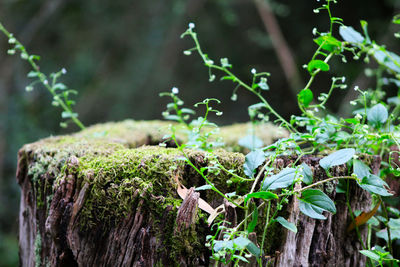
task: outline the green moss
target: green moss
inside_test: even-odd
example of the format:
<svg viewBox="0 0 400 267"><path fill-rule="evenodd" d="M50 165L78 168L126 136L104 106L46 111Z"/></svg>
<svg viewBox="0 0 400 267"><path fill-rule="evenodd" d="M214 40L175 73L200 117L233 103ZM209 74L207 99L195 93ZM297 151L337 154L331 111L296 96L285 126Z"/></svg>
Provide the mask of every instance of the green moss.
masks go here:
<svg viewBox="0 0 400 267"><path fill-rule="evenodd" d="M148 144L158 144L166 133L169 122L149 121L128 121L96 125L70 136L51 137L23 147L24 156L30 164L28 168L28 175L34 186L38 208L48 208L53 194L62 180L73 174L76 179L76 189L80 190L86 182L89 186L85 202L78 215L78 219L83 231L97 226L106 229L120 222L123 217L138 209L140 204L146 210L151 218L147 218L156 225L164 222L166 231L162 232L157 228L155 235L165 242L164 246L171 254L188 253L199 254L206 240L199 240L201 236L205 237L205 233L199 234L207 229L205 221L208 215L199 210L196 226L185 231L173 234L176 212L182 201L177 192L176 175L182 184L188 188L204 185L205 181L196 171L181 160L182 154L176 149L157 146L141 146ZM243 177L244 154L219 149L211 156L205 152L190 150L185 151L191 161L198 168L210 166L217 162L229 170L234 170ZM222 171L208 176L211 181L222 192L236 192L240 194L247 192L251 184L243 183L231 178L231 174ZM244 150L236 145L238 139L246 135L245 126L237 125L221 129L221 136L226 136L226 143L232 147L228 150ZM212 190L201 191L201 197L214 207L222 204L222 198ZM258 135L267 143L278 137L275 127L269 132L265 127ZM67 163L72 156L77 157L79 162L75 167ZM167 206L170 210L168 220L163 220ZM184 140L184 135L178 130L179 139Z"/></svg>
<svg viewBox="0 0 400 267"><path fill-rule="evenodd" d="M37 232L34 244L35 262L35 267L40 267L42 265L41 258L42 245L41 236L39 230L37 230Z"/></svg>

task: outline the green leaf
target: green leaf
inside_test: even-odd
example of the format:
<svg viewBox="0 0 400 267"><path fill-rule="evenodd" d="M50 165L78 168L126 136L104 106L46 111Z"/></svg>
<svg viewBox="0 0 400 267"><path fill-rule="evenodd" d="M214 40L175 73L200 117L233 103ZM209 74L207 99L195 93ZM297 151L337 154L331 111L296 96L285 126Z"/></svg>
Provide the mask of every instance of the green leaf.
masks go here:
<svg viewBox="0 0 400 267"><path fill-rule="evenodd" d="M303 190L301 198L299 198L300 202L300 211L306 215L312 218L319 219L327 219L322 214L323 211L328 211L332 213L336 213L336 208L333 201L324 193L322 191L314 189L308 189L304 191Z"/></svg>
<svg viewBox="0 0 400 267"><path fill-rule="evenodd" d="M303 182L308 185L312 183L313 177L312 171L310 167L305 163L304 162L300 165L304 168L303 169L302 173L304 177L303 180Z"/></svg>
<svg viewBox="0 0 400 267"><path fill-rule="evenodd" d="M281 224L282 226L295 233L297 233L297 229L296 225L288 221L284 218L280 216L275 219L275 220Z"/></svg>
<svg viewBox="0 0 400 267"><path fill-rule="evenodd" d="M251 241L248 239L242 236L240 236L232 240L235 248L238 250L242 250L242 249L246 248L246 247Z"/></svg>
<svg viewBox="0 0 400 267"><path fill-rule="evenodd" d="M386 108L386 107L381 104L377 104L370 109L369 110L367 114L367 118L369 122L375 125L379 125L385 123L388 118L388 112Z"/></svg>
<svg viewBox="0 0 400 267"><path fill-rule="evenodd" d="M367 175L369 176L364 177L359 185L360 187L369 192L377 194L383 196L392 196L392 194L388 192L387 191L383 186L387 186L386 182L385 182L379 177L375 175L371 174Z"/></svg>
<svg viewBox="0 0 400 267"><path fill-rule="evenodd" d="M376 253L374 251L368 250L360 250L360 253L366 256L371 259L376 261L380 261L380 256Z"/></svg>
<svg viewBox="0 0 400 267"><path fill-rule="evenodd" d="M292 168L285 168L277 174L265 178L263 183L262 188L263 191L279 189L280 188L285 188L291 185L292 185L296 175L296 169Z"/></svg>
<svg viewBox="0 0 400 267"><path fill-rule="evenodd" d="M245 158L244 169L244 173L249 177L253 177L256 169L265 161L265 157L263 151L259 150L255 150L247 154Z"/></svg>
<svg viewBox="0 0 400 267"><path fill-rule="evenodd" d="M250 241L250 243L248 243L246 247L248 251L252 254L257 257L260 257L261 255L261 249L257 247L254 243Z"/></svg>
<svg viewBox="0 0 400 267"><path fill-rule="evenodd" d="M356 44L363 43L364 39L364 38L360 33L355 30L350 26L340 26L339 31L339 33L345 41L352 43L358 43Z"/></svg>
<svg viewBox="0 0 400 267"><path fill-rule="evenodd" d="M278 199L279 197L274 193L267 191L259 191L261 192L257 192L249 194L245 197L244 202L246 206L247 201L251 198L260 198L266 200L274 199Z"/></svg>
<svg viewBox="0 0 400 267"><path fill-rule="evenodd" d="M370 175L370 168L365 164L362 161L354 159L353 162L353 171L357 176L360 179L364 179L362 178L366 177Z"/></svg>
<svg viewBox="0 0 400 267"><path fill-rule="evenodd" d="M332 52L337 49L341 48L342 43L332 36L330 35L324 35L314 39L314 42L318 44L320 47L322 44L322 49L326 50L327 51Z"/></svg>
<svg viewBox="0 0 400 267"><path fill-rule="evenodd" d="M208 184L195 188L195 191L205 190L212 189L212 186Z"/></svg>
<svg viewBox="0 0 400 267"><path fill-rule="evenodd" d="M253 204L253 208L252 219L247 228L248 233L249 233L253 232L257 224L258 218L258 210L255 204Z"/></svg>
<svg viewBox="0 0 400 267"><path fill-rule="evenodd" d="M313 60L309 62L307 66L308 71L311 73L316 69L320 69L322 71L329 71L330 68L328 64L321 60Z"/></svg>
<svg viewBox="0 0 400 267"><path fill-rule="evenodd" d="M308 89L303 89L298 95L298 101L306 107L308 107L311 102L312 102L313 98L313 94L311 90L307 88Z"/></svg>
<svg viewBox="0 0 400 267"><path fill-rule="evenodd" d="M352 158L355 153L355 149L351 148L346 148L348 149L342 149L335 152L321 159L319 163L321 167L327 170L331 167L343 164L350 160Z"/></svg>

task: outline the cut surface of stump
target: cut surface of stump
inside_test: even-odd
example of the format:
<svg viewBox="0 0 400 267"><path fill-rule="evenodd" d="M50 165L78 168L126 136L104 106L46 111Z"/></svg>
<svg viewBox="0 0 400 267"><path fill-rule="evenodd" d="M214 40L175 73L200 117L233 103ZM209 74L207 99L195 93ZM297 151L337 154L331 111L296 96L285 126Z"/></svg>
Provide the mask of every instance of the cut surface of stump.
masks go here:
<svg viewBox="0 0 400 267"><path fill-rule="evenodd" d="M156 121L146 122L125 121L94 126L74 135L48 138L25 146L19 151L17 178L22 190L20 207L19 228L20 258L22 266L209 266L211 252L205 245L207 235L213 234L207 223L208 214L198 208L198 200L202 199L214 208L224 204L226 208L225 218L235 224L243 219L243 213L225 203L222 197L210 190L196 192L192 189L204 185L204 179L182 159L182 153L170 144L165 147L156 146L168 132L166 123ZM345 233L350 220L345 194L336 193L336 180L321 187L337 204L337 215L326 214L327 220L313 220L299 213L297 200L291 200L281 213L286 218L297 225L298 233L289 232L276 223L268 230L265 247L264 265L287 266L349 266L362 265L366 258L357 251L361 248L355 232ZM213 164L216 160L228 170L234 170L239 175L244 176L243 167L245 156L241 152L247 150L237 145L237 140L247 135L245 125L235 125L221 128L220 136L229 135L228 147L216 150L213 157L203 151L185 150L192 163L199 168ZM216 175L208 176L212 183L224 193L235 191L239 196L249 192L251 184L237 181L229 173L221 171ZM349 202L354 210L368 210L371 200L368 193L351 183ZM260 126L258 136L267 144L286 134L273 126ZM326 178L318 164L319 158L310 157L299 160L311 165L318 180ZM260 210L259 229L250 235L256 244L261 238L264 212ZM189 189L185 199L179 198L177 176L181 185ZM279 159L279 168L285 167L296 159L291 157ZM333 170L342 176L347 171L344 165ZM360 228L361 236L365 238L366 229ZM179 140L185 141L184 134L179 133Z"/></svg>

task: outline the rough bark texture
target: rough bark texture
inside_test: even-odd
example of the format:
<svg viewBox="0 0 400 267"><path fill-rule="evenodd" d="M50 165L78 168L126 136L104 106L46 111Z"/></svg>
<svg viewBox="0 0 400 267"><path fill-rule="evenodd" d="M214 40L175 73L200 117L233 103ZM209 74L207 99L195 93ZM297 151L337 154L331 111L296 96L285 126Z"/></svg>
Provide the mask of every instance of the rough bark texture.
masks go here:
<svg viewBox="0 0 400 267"><path fill-rule="evenodd" d="M198 201L200 197L214 207L225 204L225 219L235 226L244 215L216 194L209 191L194 192L193 187L204 185L204 180L182 161L176 160L181 155L172 148L148 147L132 149L128 141L121 141L121 136L93 137L84 132L74 137L56 137L25 146L19 152L17 179L22 189L19 226L20 257L22 266L210 266L210 250L204 245L206 236L212 233L206 222L208 215L198 209ZM337 215L326 214L327 220L313 220L299 213L297 200L293 198L281 215L296 224L298 229L297 235L278 226L270 228L267 234L264 265L281 266L364 266L365 258L358 252L360 244L354 231L346 234L347 226L351 220L346 203L346 194L336 192L336 181L320 187L336 202ZM218 161L228 169L236 169L239 175L243 175L244 154L221 151L217 152ZM371 198L368 194L351 182L349 200L353 210L369 210ZM210 178L217 187L227 192L249 189L251 185L226 185L230 175L220 175ZM312 167L315 180L325 179L326 175L318 165L319 158L308 157L300 159ZM192 162L199 167L206 166L212 162L205 153L192 151L188 154ZM190 189L183 202L178 195L176 181L173 174L179 175L181 183ZM276 160L276 167L281 168L293 162L295 158L286 157ZM259 245L263 225L248 237L255 243ZM345 165L332 169L333 175L342 175L347 172ZM372 169L376 171L380 161L371 160ZM366 229L362 227L360 231L362 238L366 237ZM247 266L255 266L254 257ZM260 210L260 220L266 215ZM156 137L146 139L155 142Z"/></svg>

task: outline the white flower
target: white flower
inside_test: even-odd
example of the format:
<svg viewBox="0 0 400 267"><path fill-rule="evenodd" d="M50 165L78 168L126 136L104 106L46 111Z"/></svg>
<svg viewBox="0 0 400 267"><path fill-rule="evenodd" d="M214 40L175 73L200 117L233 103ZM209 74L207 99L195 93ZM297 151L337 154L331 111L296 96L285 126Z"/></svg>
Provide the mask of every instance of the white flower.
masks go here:
<svg viewBox="0 0 400 267"><path fill-rule="evenodd" d="M312 31L313 36L314 35L317 35L317 28L314 27Z"/></svg>
<svg viewBox="0 0 400 267"><path fill-rule="evenodd" d="M350 101L350 105L354 105L353 106L357 105L357 102L355 101Z"/></svg>
<svg viewBox="0 0 400 267"><path fill-rule="evenodd" d="M44 80L43 83L43 84L48 85L48 80Z"/></svg>
<svg viewBox="0 0 400 267"><path fill-rule="evenodd" d="M177 87L173 87L172 89L172 93L176 95L177 94L179 93L179 89Z"/></svg>
<svg viewBox="0 0 400 267"><path fill-rule="evenodd" d="M189 29L191 29L195 28L195 24L191 22L190 24L189 22Z"/></svg>
<svg viewBox="0 0 400 267"><path fill-rule="evenodd" d="M63 73L61 74L66 74L67 72L68 71L64 68L62 68L61 72Z"/></svg>
<svg viewBox="0 0 400 267"><path fill-rule="evenodd" d="M343 76L341 79L341 80L343 84L346 80L346 77Z"/></svg>
<svg viewBox="0 0 400 267"><path fill-rule="evenodd" d="M256 69L254 68L253 69L252 67L251 72L254 76L256 73Z"/></svg>
<svg viewBox="0 0 400 267"><path fill-rule="evenodd" d="M359 86L355 86L354 89L356 91L360 90L359 89Z"/></svg>
<svg viewBox="0 0 400 267"><path fill-rule="evenodd" d="M362 119L362 115L358 113L355 115L355 119L360 120Z"/></svg>

